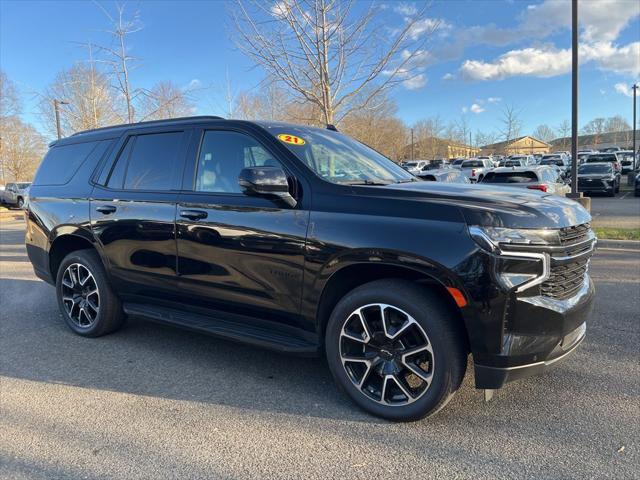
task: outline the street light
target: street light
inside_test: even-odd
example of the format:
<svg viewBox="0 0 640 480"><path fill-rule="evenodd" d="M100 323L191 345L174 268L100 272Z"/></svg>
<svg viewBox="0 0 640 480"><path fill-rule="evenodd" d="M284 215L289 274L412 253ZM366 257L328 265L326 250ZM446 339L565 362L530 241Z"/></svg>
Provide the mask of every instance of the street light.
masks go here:
<svg viewBox="0 0 640 480"><path fill-rule="evenodd" d="M577 172L578 126L578 36L578 0L572 0L572 131L571 154L571 198L577 199L581 197L578 192L577 177Z"/></svg>
<svg viewBox="0 0 640 480"><path fill-rule="evenodd" d="M60 118L60 111L59 106L62 105L69 105L69 103L61 100L55 99L53 99L54 109L55 113L56 127L58 141L62 137L61 133Z"/></svg>
<svg viewBox="0 0 640 480"><path fill-rule="evenodd" d="M637 90L639 87L637 83L632 86L633 92L633 134L632 132L633 138L633 166L634 170L637 167L636 162L636 157L637 153L636 146L636 104L637 106L636 97Z"/></svg>

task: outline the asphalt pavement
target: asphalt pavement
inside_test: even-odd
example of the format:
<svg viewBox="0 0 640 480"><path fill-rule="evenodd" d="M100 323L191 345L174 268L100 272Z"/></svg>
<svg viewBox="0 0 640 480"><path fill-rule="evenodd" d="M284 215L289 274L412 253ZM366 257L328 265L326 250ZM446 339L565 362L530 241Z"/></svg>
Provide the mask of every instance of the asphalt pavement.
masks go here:
<svg viewBox="0 0 640 480"><path fill-rule="evenodd" d="M622 190L614 197L608 197L601 195L591 195L591 212L593 219L593 225L599 227L626 228L640 228L640 197L635 197L632 190Z"/></svg>
<svg viewBox="0 0 640 480"><path fill-rule="evenodd" d="M590 268L597 287L597 299L586 340L572 357L544 376L508 384L487 405L472 384L472 365L457 396L436 417L409 424L393 424L362 413L335 388L323 360L291 357L141 321L132 321L118 333L96 339L85 339L71 333L59 316L53 288L36 279L24 252L22 222L3 219L0 229L0 478L93 478L133 479L142 478L317 479L340 478L536 478L639 478L640 450L640 256L638 252L599 250Z"/></svg>

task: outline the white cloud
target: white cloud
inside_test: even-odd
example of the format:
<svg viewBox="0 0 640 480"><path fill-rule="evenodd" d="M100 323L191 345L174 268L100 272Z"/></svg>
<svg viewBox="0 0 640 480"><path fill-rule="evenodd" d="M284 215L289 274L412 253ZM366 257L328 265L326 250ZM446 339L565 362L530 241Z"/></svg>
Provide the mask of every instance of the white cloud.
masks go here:
<svg viewBox="0 0 640 480"><path fill-rule="evenodd" d="M485 110L483 107L476 103L475 103L471 105L470 110L474 113L478 114L484 111Z"/></svg>
<svg viewBox="0 0 640 480"><path fill-rule="evenodd" d="M410 28L408 34L411 39L415 40L425 35L431 35L437 31L443 33L448 31L451 27L449 23L442 19L430 18L425 18L415 22Z"/></svg>
<svg viewBox="0 0 640 480"><path fill-rule="evenodd" d="M468 109L466 106L464 107L462 107L462 113L467 113Z"/></svg>
<svg viewBox="0 0 640 480"><path fill-rule="evenodd" d="M417 74L403 81L402 84L406 89L410 90L414 90L419 89L423 87L427 84L427 78L425 74Z"/></svg>
<svg viewBox="0 0 640 480"><path fill-rule="evenodd" d="M528 75L542 77L550 77L564 73L570 69L571 63L571 50L558 50L552 47L545 50L538 48L528 48L510 51L502 55L492 62L486 62L475 60L468 60L463 63L460 70L463 78L470 80L497 80L520 75Z"/></svg>
<svg viewBox="0 0 640 480"><path fill-rule="evenodd" d="M502 99L499 97L488 97L487 100L488 103L497 103L501 101Z"/></svg>
<svg viewBox="0 0 640 480"><path fill-rule="evenodd" d="M416 15L418 11L416 7L413 5L402 2L403 3L396 4L394 7L394 11L399 14L406 16L411 16Z"/></svg>
<svg viewBox="0 0 640 480"><path fill-rule="evenodd" d="M631 86L628 85L623 83L616 83L614 86L615 91L624 95L628 97L632 97L632 91Z"/></svg>
<svg viewBox="0 0 640 480"><path fill-rule="evenodd" d="M471 80L497 80L517 76L551 77L567 73L571 70L571 49L558 49L550 44L546 46L533 47L509 51L490 62L475 60L466 60L459 69L464 79ZM640 42L636 42L620 47L608 42L601 42L593 44L581 44L579 55L581 64L593 62L602 70L612 71L621 74L640 75Z"/></svg>
<svg viewBox="0 0 640 480"><path fill-rule="evenodd" d="M290 7L287 0L282 0L274 2L270 10L271 15L277 18L281 18L286 17L288 11Z"/></svg>
<svg viewBox="0 0 640 480"><path fill-rule="evenodd" d="M455 75L451 73L446 73L442 78L442 80L449 81L449 80L453 80L455 77Z"/></svg>

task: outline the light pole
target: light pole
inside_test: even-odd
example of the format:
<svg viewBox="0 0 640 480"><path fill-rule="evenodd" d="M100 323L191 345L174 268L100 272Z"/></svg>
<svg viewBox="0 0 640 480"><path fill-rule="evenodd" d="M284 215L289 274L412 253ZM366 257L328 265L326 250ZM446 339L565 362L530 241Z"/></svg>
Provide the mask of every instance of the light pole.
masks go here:
<svg viewBox="0 0 640 480"><path fill-rule="evenodd" d="M414 130L415 129L411 128L411 159L413 162L414 158Z"/></svg>
<svg viewBox="0 0 640 480"><path fill-rule="evenodd" d="M637 91L639 87L637 83L632 86L633 92L633 129L632 133L633 137L632 141L633 143L633 165L634 171L637 166L636 161L637 150L636 149L636 104L637 106L636 97Z"/></svg>
<svg viewBox="0 0 640 480"><path fill-rule="evenodd" d="M578 27L578 0L572 0L572 131L571 154L571 198L579 198L577 179L578 122Z"/></svg>
<svg viewBox="0 0 640 480"><path fill-rule="evenodd" d="M53 99L54 108L55 114L56 128L58 141L62 137L61 133L60 116L60 111L59 106L62 105L67 105L70 103L56 99Z"/></svg>

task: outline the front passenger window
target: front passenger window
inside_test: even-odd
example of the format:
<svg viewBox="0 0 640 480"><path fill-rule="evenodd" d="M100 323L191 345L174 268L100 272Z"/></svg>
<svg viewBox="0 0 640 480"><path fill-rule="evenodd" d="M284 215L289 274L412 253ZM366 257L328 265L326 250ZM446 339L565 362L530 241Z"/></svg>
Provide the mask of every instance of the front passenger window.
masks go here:
<svg viewBox="0 0 640 480"><path fill-rule="evenodd" d="M248 167L261 166L281 167L280 163L273 158L258 142L248 135L236 132L215 130L205 132L201 147L198 162L195 186L195 190L201 192L224 193L242 193L238 180L241 170Z"/></svg>

